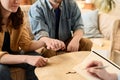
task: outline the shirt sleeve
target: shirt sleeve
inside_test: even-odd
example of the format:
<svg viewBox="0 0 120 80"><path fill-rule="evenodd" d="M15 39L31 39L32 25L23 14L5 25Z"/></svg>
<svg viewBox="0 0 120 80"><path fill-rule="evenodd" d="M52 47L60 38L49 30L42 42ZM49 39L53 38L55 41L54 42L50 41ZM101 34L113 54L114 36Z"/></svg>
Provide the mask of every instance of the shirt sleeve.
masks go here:
<svg viewBox="0 0 120 80"><path fill-rule="evenodd" d="M29 32L26 26L26 24L24 24L22 28L20 30L20 34L18 35L20 35L19 39L20 37L19 41L19 45L22 50L26 51L30 51L30 46L32 43L32 39L29 34Z"/></svg>
<svg viewBox="0 0 120 80"><path fill-rule="evenodd" d="M48 31L49 33L48 28L48 27L45 23L45 19L44 15L45 15L43 12L42 7L41 9L40 4L38 5L39 4L36 4L32 5L29 11L29 16L31 27L32 33L34 34L34 38L37 40L42 37L45 36L49 37L47 36L49 36ZM46 13L46 15L47 15L47 14Z"/></svg>
<svg viewBox="0 0 120 80"><path fill-rule="evenodd" d="M78 29L82 29L83 31L83 27L84 27L82 18L80 9L79 8L75 2L74 3L73 2L71 6L73 7L71 7L72 13L72 30L74 31Z"/></svg>

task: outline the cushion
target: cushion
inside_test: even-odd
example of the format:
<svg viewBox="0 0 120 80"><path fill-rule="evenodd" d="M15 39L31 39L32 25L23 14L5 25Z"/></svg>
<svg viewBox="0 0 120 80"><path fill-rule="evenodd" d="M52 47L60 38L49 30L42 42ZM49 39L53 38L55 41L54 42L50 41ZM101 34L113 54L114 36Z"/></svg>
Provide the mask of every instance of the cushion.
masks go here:
<svg viewBox="0 0 120 80"><path fill-rule="evenodd" d="M114 28L118 25L119 25L119 22L117 17L109 14L101 13L99 17L99 26L100 30L104 37L104 38L108 39L112 39L112 35L111 37L113 29Z"/></svg>
<svg viewBox="0 0 120 80"><path fill-rule="evenodd" d="M100 34L98 27L98 10L89 10L89 11L82 13L82 15L84 26L84 34L85 32L84 37L91 38L98 38L99 36L99 38L104 36L101 34Z"/></svg>

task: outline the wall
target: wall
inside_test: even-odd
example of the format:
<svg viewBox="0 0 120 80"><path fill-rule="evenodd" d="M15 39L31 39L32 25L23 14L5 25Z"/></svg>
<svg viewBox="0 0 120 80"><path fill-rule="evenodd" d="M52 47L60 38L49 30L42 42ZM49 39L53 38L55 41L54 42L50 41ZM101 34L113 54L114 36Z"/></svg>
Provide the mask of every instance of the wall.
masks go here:
<svg viewBox="0 0 120 80"><path fill-rule="evenodd" d="M120 17L120 0L114 0L116 4L116 6L110 13L110 14L118 17L119 19Z"/></svg>
<svg viewBox="0 0 120 80"><path fill-rule="evenodd" d="M21 3L19 4L24 5L29 5L33 4L36 0L21 0Z"/></svg>
<svg viewBox="0 0 120 80"><path fill-rule="evenodd" d="M120 0L114 0L116 4L116 6L109 14L117 16L119 19L120 17ZM82 1L81 0L77 0L75 1L79 4L80 2L80 5ZM31 0L33 4L36 0ZM81 4L80 6L82 6Z"/></svg>

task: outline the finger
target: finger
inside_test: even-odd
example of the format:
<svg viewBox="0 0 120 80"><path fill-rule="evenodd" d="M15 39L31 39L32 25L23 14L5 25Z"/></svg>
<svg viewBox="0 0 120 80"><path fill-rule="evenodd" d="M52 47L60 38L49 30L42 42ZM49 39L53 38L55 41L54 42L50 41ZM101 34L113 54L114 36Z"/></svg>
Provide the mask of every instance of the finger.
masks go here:
<svg viewBox="0 0 120 80"><path fill-rule="evenodd" d="M74 48L71 47L69 51L74 52Z"/></svg>
<svg viewBox="0 0 120 80"><path fill-rule="evenodd" d="M57 46L56 47L57 43L55 40L53 40L51 45L54 46L55 49Z"/></svg>
<svg viewBox="0 0 120 80"><path fill-rule="evenodd" d="M101 78L102 73L101 75L99 68L98 70L93 68L90 68L86 70L92 75L99 78L100 80ZM103 79L102 78L102 80L103 80Z"/></svg>
<svg viewBox="0 0 120 80"><path fill-rule="evenodd" d="M42 65L41 66L41 61L38 61L36 64L37 67L41 67Z"/></svg>
<svg viewBox="0 0 120 80"><path fill-rule="evenodd" d="M50 46L47 46L47 49L51 49Z"/></svg>
<svg viewBox="0 0 120 80"><path fill-rule="evenodd" d="M66 47L65 43L63 42L62 41L62 45L61 45L64 50Z"/></svg>
<svg viewBox="0 0 120 80"><path fill-rule="evenodd" d="M50 49L56 51L60 49L58 48L54 48L56 47Z"/></svg>
<svg viewBox="0 0 120 80"><path fill-rule="evenodd" d="M65 46L61 48L61 50L65 50L67 48Z"/></svg>
<svg viewBox="0 0 120 80"><path fill-rule="evenodd" d="M99 74L104 70L100 69L91 68L87 69L88 72L93 73L99 76Z"/></svg>
<svg viewBox="0 0 120 80"><path fill-rule="evenodd" d="M64 48L65 48L65 44L62 40L61 42L60 40L59 47Z"/></svg>
<svg viewBox="0 0 120 80"><path fill-rule="evenodd" d="M42 60L39 62L39 66L41 67L47 64Z"/></svg>
<svg viewBox="0 0 120 80"><path fill-rule="evenodd" d="M74 52L79 50L75 47L72 47L72 51L74 51Z"/></svg>
<svg viewBox="0 0 120 80"><path fill-rule="evenodd" d="M56 50L57 49L61 49L62 47L62 42L57 40L56 40L54 45L55 45Z"/></svg>
<svg viewBox="0 0 120 80"><path fill-rule="evenodd" d="M46 65L48 61L48 59L46 58L42 58L42 61L43 65Z"/></svg>
<svg viewBox="0 0 120 80"><path fill-rule="evenodd" d="M73 51L73 49L70 45L68 46L67 47L67 51L71 51L69 52Z"/></svg>
<svg viewBox="0 0 120 80"><path fill-rule="evenodd" d="M46 65L46 61L45 63L44 58L40 58L42 59L39 59L37 66L41 67L45 65Z"/></svg>
<svg viewBox="0 0 120 80"><path fill-rule="evenodd" d="M55 48L51 43L51 45L46 48L48 49L55 50Z"/></svg>
<svg viewBox="0 0 120 80"><path fill-rule="evenodd" d="M57 45L59 49L60 48L61 50L62 46L62 43L60 41Z"/></svg>
<svg viewBox="0 0 120 80"><path fill-rule="evenodd" d="M48 62L48 58L44 58L44 60L43 58L44 62L48 63L46 62Z"/></svg>
<svg viewBox="0 0 120 80"><path fill-rule="evenodd" d="M102 66L102 63L99 61L91 61L93 62L89 63L89 66L88 64L86 68L88 68L98 66Z"/></svg>
<svg viewBox="0 0 120 80"><path fill-rule="evenodd" d="M37 67L39 67L39 64L37 63L34 65Z"/></svg>
<svg viewBox="0 0 120 80"><path fill-rule="evenodd" d="M67 48L68 53L70 51L68 47Z"/></svg>

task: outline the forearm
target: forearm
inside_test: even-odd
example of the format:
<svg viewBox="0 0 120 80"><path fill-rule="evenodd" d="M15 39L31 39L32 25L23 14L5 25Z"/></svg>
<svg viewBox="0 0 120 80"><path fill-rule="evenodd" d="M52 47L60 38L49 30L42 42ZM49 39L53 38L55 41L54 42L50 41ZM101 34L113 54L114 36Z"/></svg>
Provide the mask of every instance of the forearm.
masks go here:
<svg viewBox="0 0 120 80"><path fill-rule="evenodd" d="M41 37L40 40L46 43L46 42L50 40L52 38L46 37Z"/></svg>
<svg viewBox="0 0 120 80"><path fill-rule="evenodd" d="M111 79L108 80L118 80L118 78L117 74L113 73L114 74L110 74L111 78Z"/></svg>
<svg viewBox="0 0 120 80"><path fill-rule="evenodd" d="M40 40L36 41L34 40L30 46L30 50L35 50L40 48L46 45L45 44L44 42Z"/></svg>
<svg viewBox="0 0 120 80"><path fill-rule="evenodd" d="M101 80L118 80L117 74L113 73L104 73L104 78Z"/></svg>
<svg viewBox="0 0 120 80"><path fill-rule="evenodd" d="M27 63L25 61L27 57L27 55L14 55L6 54L2 56L0 60L0 63L5 64L14 64Z"/></svg>
<svg viewBox="0 0 120 80"><path fill-rule="evenodd" d="M75 31L73 35L73 38L76 40L80 41L81 37L82 39L83 34L83 30L79 29Z"/></svg>
<svg viewBox="0 0 120 80"><path fill-rule="evenodd" d="M111 74L113 75L113 80L118 80L118 78L117 74L113 73L115 74Z"/></svg>

